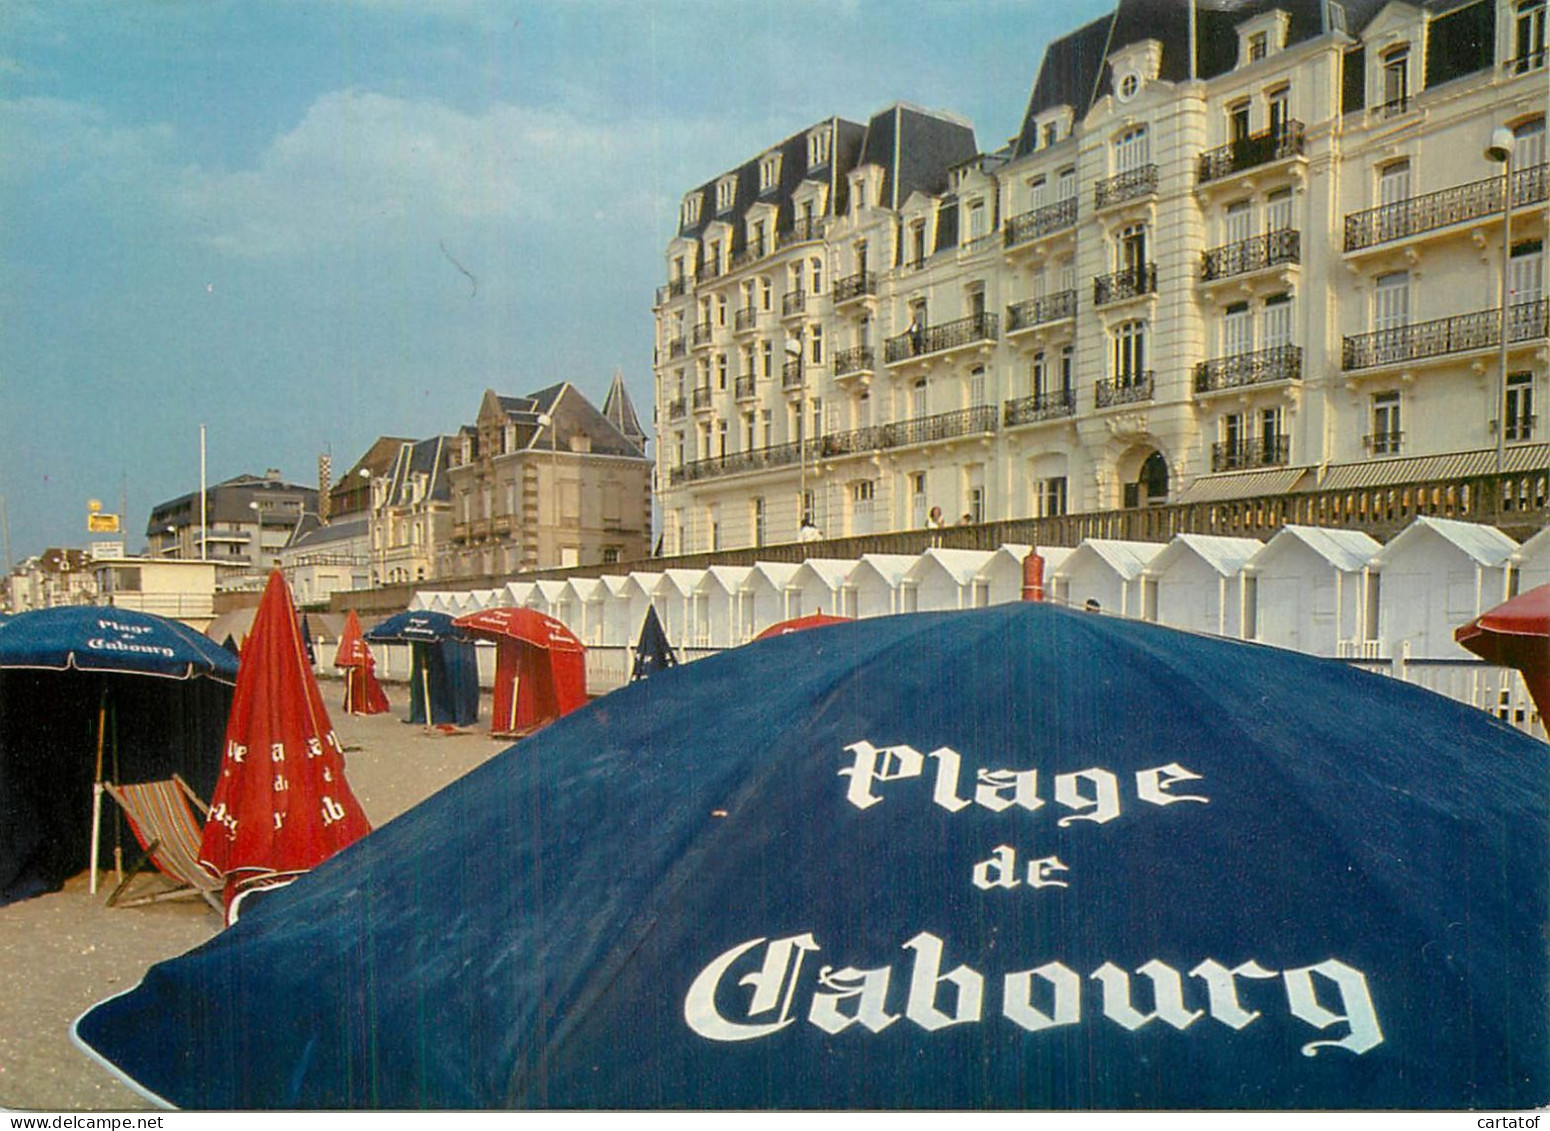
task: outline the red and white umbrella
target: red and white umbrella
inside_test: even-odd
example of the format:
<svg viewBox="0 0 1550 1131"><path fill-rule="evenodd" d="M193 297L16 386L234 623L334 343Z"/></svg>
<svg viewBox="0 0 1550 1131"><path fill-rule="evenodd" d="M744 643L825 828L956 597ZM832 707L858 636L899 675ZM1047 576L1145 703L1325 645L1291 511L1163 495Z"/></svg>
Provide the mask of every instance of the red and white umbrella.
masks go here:
<svg viewBox="0 0 1550 1131"><path fill-rule="evenodd" d="M499 736L522 736L587 703L584 645L562 622L531 609L504 607L483 610L454 619L453 625L477 636L493 640L498 650L494 682L491 733Z"/></svg>
<svg viewBox="0 0 1550 1131"><path fill-rule="evenodd" d="M1528 591L1490 610L1455 631L1455 639L1460 645L1491 663L1518 669L1543 718L1550 719L1550 584Z"/></svg>
<svg viewBox="0 0 1550 1131"><path fill-rule="evenodd" d="M228 919L235 921L238 902L252 891L289 882L370 831L369 822L346 782L343 752L325 708L303 646L289 590L278 571L270 577L244 650L227 727L221 769L201 844L200 863L210 874L225 880Z"/></svg>
<svg viewBox="0 0 1550 1131"><path fill-rule="evenodd" d="M348 714L367 715L387 712L390 708L388 700L374 674L375 660L364 638L357 614L352 608L348 613L342 636L334 661L334 666L346 670L344 708Z"/></svg>

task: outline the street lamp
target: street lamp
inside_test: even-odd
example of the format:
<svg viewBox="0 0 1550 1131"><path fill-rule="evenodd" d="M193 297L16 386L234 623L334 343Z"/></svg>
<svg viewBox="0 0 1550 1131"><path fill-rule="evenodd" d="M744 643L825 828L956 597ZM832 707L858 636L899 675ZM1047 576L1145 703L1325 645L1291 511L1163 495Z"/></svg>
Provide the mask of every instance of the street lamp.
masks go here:
<svg viewBox="0 0 1550 1131"><path fill-rule="evenodd" d="M1490 141L1484 152L1486 159L1503 165L1503 231L1500 288L1500 321L1499 366L1496 397L1497 419L1495 458L1497 500L1500 507L1502 485L1499 478L1503 471L1505 436L1507 425L1506 411L1509 307L1509 282L1511 242L1512 170L1515 136L1510 128L1499 126L1493 130Z"/></svg>
<svg viewBox="0 0 1550 1131"><path fill-rule="evenodd" d="M551 473L552 538L556 552L555 564L561 564L560 542L560 499L558 487L557 458L557 430L552 413L540 413L537 418L537 423L540 428L548 429L550 437L551 451L550 469Z"/></svg>

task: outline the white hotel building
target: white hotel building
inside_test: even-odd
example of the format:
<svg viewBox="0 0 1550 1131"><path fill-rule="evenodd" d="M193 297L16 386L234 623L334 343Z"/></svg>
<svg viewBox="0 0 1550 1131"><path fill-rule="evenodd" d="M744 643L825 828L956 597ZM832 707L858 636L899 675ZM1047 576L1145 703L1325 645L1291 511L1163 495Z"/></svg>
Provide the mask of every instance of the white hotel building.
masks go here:
<svg viewBox="0 0 1550 1131"><path fill-rule="evenodd" d="M1537 474L1548 466L1546 274L1546 0L1421 1L1247 0L1230 6L1180 0L1119 0L1114 12L1047 47L1018 137L996 153L981 153L969 124L952 116L895 104L863 125L836 118L817 123L687 194L656 306L656 482L668 555L798 540L802 512L826 539L924 527L934 507L952 524L1444 479L1485 468ZM1503 163L1485 155L1497 127L1511 130L1511 234L1504 267ZM1503 275L1508 285L1505 382L1500 360Z"/></svg>

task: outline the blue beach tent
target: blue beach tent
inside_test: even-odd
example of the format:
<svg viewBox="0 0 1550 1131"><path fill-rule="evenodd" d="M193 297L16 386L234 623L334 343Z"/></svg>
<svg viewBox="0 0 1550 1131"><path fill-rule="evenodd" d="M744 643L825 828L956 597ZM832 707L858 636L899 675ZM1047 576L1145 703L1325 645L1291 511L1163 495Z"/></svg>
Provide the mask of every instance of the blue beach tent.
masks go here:
<svg viewBox="0 0 1550 1131"><path fill-rule="evenodd" d="M1519 1109L1550 1102L1550 962L1543 934L1550 917L1550 783L1543 746L1482 713L1400 682L1298 654L1030 603L870 620L753 643L626 687L553 724L327 862L198 950L151 969L140 986L81 1017L75 1036L87 1048L162 1102L197 1108Z"/></svg>
<svg viewBox="0 0 1550 1131"><path fill-rule="evenodd" d="M411 611L394 615L364 634L367 641L411 644L411 672L408 722L434 726L444 725L471 726L477 722L479 703L477 660L473 640L453 625L451 617L440 612Z"/></svg>
<svg viewBox="0 0 1550 1131"><path fill-rule="evenodd" d="M209 797L215 783L238 660L208 638L177 622L127 609L72 606L26 612L0 621L0 905L55 889L90 863L94 806L102 805L98 781L138 784L181 775L202 797ZM103 809L102 866L112 865L114 849L134 848L133 838L107 807Z"/></svg>
<svg viewBox="0 0 1550 1131"><path fill-rule="evenodd" d="M654 606L648 606L636 648L631 677L632 682L642 680L676 665L678 661Z"/></svg>

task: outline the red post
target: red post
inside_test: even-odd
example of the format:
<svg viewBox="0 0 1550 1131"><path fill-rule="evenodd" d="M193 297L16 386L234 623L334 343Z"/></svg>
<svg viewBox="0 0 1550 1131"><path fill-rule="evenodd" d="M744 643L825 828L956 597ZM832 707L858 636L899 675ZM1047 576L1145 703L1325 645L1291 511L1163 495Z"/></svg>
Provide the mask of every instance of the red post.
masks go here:
<svg viewBox="0 0 1550 1131"><path fill-rule="evenodd" d="M1034 547L1026 557L1023 564L1023 579L1021 599L1025 601L1041 601L1045 600L1044 575L1045 561Z"/></svg>

